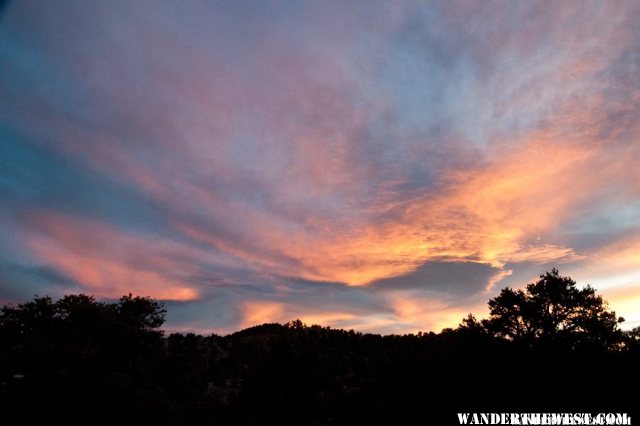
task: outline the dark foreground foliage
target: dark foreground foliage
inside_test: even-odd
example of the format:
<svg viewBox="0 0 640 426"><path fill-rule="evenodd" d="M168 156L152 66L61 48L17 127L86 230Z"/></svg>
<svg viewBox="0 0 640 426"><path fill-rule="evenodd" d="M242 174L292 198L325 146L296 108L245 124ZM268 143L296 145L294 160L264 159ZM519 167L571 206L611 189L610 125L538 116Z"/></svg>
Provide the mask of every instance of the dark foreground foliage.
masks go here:
<svg viewBox="0 0 640 426"><path fill-rule="evenodd" d="M618 320L592 290L576 290L575 283L552 270L521 293L507 288L490 303L492 317L481 322L470 316L455 330L414 335L383 336L305 325L298 320L287 324L265 324L225 336L209 336L173 334L166 337L159 330L165 316L162 305L150 299L128 296L115 303L101 303L86 295L68 296L56 302L46 297L15 306L4 306L0 316L0 396L2 424L120 424L178 425L187 424L258 425L457 424L456 412L633 412L638 402L640 377L640 346L637 332L623 333L617 329Z"/></svg>

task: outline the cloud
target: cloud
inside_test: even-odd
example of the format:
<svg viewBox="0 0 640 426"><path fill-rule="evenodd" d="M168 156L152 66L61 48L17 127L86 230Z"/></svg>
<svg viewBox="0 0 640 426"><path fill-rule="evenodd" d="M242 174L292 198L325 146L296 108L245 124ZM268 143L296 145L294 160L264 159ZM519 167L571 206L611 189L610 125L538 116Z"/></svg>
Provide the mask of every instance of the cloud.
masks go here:
<svg viewBox="0 0 640 426"><path fill-rule="evenodd" d="M468 262L427 262L412 273L383 280L372 283L371 287L389 290L407 289L416 290L428 290L447 293L460 297L464 297L475 293L484 291L495 276L499 274L500 270L487 264Z"/></svg>
<svg viewBox="0 0 640 426"><path fill-rule="evenodd" d="M49 212L37 212L27 218L29 233L26 237L26 246L38 259L83 286L85 290L102 297L117 297L134 289L137 293L170 300L190 300L198 297L198 291L187 283L187 278L190 272L189 263L194 262L200 253L164 240L156 240L139 235L129 234L112 227L81 218L73 218Z"/></svg>
<svg viewBox="0 0 640 426"><path fill-rule="evenodd" d="M287 321L296 317L348 327L392 332L444 326L507 283L520 285L552 265L602 278L617 270L635 274L633 261L619 264L636 247L622 238L635 230L639 196L640 72L638 7L628 3L587 3L579 9L568 4L439 2L403 3L374 2L365 10L342 3L213 4L197 1L178 7L172 2L66 2L63 6L36 1L11 4L5 11L0 32L0 99L2 103L0 213L14 246L0 243L0 274L25 285L2 283L1 297L14 298L30 289L45 289L51 280L31 271L49 271L64 288L79 288L108 298L133 290L172 301L172 326L225 331L260 320Z"/></svg>

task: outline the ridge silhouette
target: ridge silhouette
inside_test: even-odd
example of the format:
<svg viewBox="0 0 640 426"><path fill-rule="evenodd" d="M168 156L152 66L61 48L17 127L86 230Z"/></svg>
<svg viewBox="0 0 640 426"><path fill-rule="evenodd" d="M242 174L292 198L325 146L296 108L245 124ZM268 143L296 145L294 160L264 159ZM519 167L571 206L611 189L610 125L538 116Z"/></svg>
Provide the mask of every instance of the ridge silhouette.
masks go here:
<svg viewBox="0 0 640 426"><path fill-rule="evenodd" d="M618 329L621 322L592 287L577 288L576 282L553 269L520 291L506 288L489 301L490 317L479 321L470 313L456 329L414 334L384 336L303 324L299 319L285 324L263 324L228 335L164 334L161 330L166 312L162 303L146 297L128 295L113 303L100 302L88 295L69 295L55 302L49 297L38 297L21 304L3 306L0 313L0 424L136 424L169 425L220 424L224 425L457 424L457 412L626 412L633 416L637 403L640 374L640 328L626 333Z"/></svg>

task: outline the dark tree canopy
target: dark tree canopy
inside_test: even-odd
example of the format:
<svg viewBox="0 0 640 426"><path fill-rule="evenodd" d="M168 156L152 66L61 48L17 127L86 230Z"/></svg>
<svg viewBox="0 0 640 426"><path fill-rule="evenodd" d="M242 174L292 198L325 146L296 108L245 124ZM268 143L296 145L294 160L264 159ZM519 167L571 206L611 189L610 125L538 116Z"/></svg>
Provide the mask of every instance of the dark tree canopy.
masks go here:
<svg viewBox="0 0 640 426"><path fill-rule="evenodd" d="M49 297L36 297L31 301L15 305L8 305L0 308L0 338L4 343L18 347L27 352L40 348L53 354L47 359L53 362L54 355L67 356L72 353L82 357L100 353L106 356L124 356L142 350L148 350L163 335L159 328L164 322L165 310L162 304L150 298L128 295L113 303L97 302L93 296L81 294L66 296L55 302Z"/></svg>
<svg viewBox="0 0 640 426"><path fill-rule="evenodd" d="M588 285L581 289L577 288L575 281L568 277L561 276L555 267L551 272L544 273L537 282L528 284L524 290L503 289L499 295L488 302L490 310L490 318L483 321L483 325L490 334L510 340L531 344L535 342L548 345L565 345L571 348L584 345L612 349L621 343L623 336L617 325L624 320L608 309L607 303Z"/></svg>
<svg viewBox="0 0 640 426"><path fill-rule="evenodd" d="M159 329L166 315L162 303L130 295L113 302L101 302L88 295L69 295L55 302L47 296L0 308L0 417L2 425L58 424L249 425L457 424L457 412L535 412L542 409L558 412L630 412L637 404L637 392L612 392L616 389L634 389L640 379L640 327L624 334L617 330L618 320L592 288L577 289L574 281L553 270L522 290L505 289L490 302L491 318L480 321L470 314L458 328L419 334L381 336L306 324L297 319L286 324L263 324L224 336L185 334L163 335ZM622 335L625 346L617 346Z"/></svg>
<svg viewBox="0 0 640 426"><path fill-rule="evenodd" d="M164 322L166 311L161 303L150 298L130 295L124 296L117 303L107 303L97 302L94 297L83 294L77 295L68 295L55 302L48 296L42 297L37 296L31 301L16 305L7 305L0 309L0 325L4 331L11 330L20 334L37 334L62 326L69 328L88 326L95 328L108 327L144 331L153 331L159 328Z"/></svg>
<svg viewBox="0 0 640 426"><path fill-rule="evenodd" d="M120 317L128 326L147 331L158 329L164 323L166 311L161 303L146 297L133 297L130 293L128 296L123 296L115 306L117 313Z"/></svg>

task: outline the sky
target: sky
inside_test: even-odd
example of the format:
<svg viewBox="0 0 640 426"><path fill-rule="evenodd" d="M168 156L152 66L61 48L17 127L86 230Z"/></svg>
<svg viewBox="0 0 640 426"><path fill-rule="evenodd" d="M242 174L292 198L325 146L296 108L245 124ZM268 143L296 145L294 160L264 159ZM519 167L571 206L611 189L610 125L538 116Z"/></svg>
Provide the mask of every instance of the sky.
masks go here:
<svg viewBox="0 0 640 426"><path fill-rule="evenodd" d="M640 1L318 1L18 0L5 2L0 11L0 304L22 302L38 295L90 294L109 301L129 293L164 300L168 312L165 330L226 333L265 322L285 322L298 318L306 323L385 334L436 330L456 326L468 312L482 318L488 314L487 301L505 287L520 288L554 267L583 285L592 284L631 329L640 322Z"/></svg>

